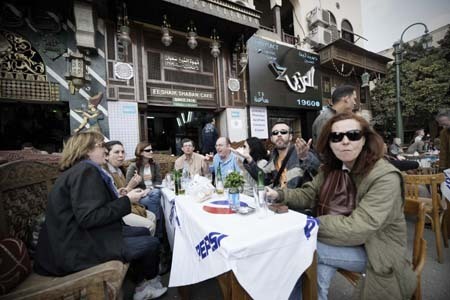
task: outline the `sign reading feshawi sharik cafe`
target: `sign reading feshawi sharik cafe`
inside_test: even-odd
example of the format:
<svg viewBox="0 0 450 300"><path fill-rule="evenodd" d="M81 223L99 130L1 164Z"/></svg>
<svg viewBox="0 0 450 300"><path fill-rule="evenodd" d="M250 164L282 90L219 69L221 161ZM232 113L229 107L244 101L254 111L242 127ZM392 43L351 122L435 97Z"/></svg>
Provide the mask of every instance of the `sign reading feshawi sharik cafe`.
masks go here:
<svg viewBox="0 0 450 300"><path fill-rule="evenodd" d="M295 108L315 109L320 110L322 106L321 101L320 73L318 69L320 65L319 56L314 54L283 45L254 36L248 40L249 67L250 77L250 97L251 105L262 106L271 106Z"/></svg>

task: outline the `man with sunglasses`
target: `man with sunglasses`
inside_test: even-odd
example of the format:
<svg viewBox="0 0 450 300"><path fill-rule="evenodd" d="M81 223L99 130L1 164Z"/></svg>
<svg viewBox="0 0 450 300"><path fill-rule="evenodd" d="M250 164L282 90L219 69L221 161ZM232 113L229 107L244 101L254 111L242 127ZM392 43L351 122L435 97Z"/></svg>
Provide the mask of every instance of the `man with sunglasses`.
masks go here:
<svg viewBox="0 0 450 300"><path fill-rule="evenodd" d="M312 127L313 143L313 147L316 148L316 144L321 132L322 128L327 121L332 118L335 114L340 113L346 112L351 113L355 109L356 105L356 101L357 97L355 87L348 85L343 85L338 87L333 91L332 96L332 104L326 107L314 121Z"/></svg>
<svg viewBox="0 0 450 300"><path fill-rule="evenodd" d="M317 157L310 150L311 140L306 142L301 138L297 138L295 144L292 143L293 134L289 125L283 122L279 122L273 125L271 132L271 141L275 146L271 154L269 162L263 171L266 173L265 183L270 184L274 187L282 187L293 188L300 187L303 183L311 180L316 175L320 163ZM249 172L257 174L257 170L252 170Z"/></svg>

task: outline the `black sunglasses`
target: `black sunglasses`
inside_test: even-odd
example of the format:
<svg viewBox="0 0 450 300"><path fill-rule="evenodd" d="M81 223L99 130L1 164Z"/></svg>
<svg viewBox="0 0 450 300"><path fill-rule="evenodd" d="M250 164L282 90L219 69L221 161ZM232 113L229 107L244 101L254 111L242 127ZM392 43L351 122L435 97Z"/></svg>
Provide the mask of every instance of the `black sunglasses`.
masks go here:
<svg viewBox="0 0 450 300"><path fill-rule="evenodd" d="M150 153L148 152L153 152L153 149L145 149L142 151L146 152Z"/></svg>
<svg viewBox="0 0 450 300"><path fill-rule="evenodd" d="M360 140L363 136L363 134L361 130L349 130L351 131L343 132L331 132L330 137L330 141L333 143L337 143L342 141L345 135L350 141L356 141Z"/></svg>
<svg viewBox="0 0 450 300"><path fill-rule="evenodd" d="M272 130L272 135L275 136L279 134L279 133L283 135L285 135L289 133L289 131L287 130L274 130L273 132Z"/></svg>

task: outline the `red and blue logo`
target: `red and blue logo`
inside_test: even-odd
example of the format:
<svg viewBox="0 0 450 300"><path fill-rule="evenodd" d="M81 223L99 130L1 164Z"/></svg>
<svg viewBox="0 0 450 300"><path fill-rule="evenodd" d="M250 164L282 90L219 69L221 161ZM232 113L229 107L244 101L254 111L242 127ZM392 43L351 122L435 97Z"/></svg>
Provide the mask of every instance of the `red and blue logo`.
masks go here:
<svg viewBox="0 0 450 300"><path fill-rule="evenodd" d="M209 213L216 214L231 214L236 213L230 209L228 200L215 200L217 201L212 201L208 203L207 203L203 206L203 210ZM240 205L242 207L246 207L249 205L241 200Z"/></svg>

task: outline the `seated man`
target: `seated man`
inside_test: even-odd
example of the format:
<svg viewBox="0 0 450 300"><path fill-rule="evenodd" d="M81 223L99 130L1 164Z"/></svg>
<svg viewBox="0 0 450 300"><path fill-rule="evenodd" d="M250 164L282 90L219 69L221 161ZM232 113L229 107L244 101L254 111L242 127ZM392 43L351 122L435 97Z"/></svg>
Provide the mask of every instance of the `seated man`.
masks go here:
<svg viewBox="0 0 450 300"><path fill-rule="evenodd" d="M194 152L195 149L193 141L187 138L182 140L182 150L184 154L178 158L175 162L175 170L181 170L186 168L191 176L198 174L202 176L206 176L210 173L209 166L204 156Z"/></svg>
<svg viewBox="0 0 450 300"><path fill-rule="evenodd" d="M210 169L216 176L220 165L221 174L223 179L225 179L227 175L233 171L241 172L241 170L239 166L237 161L237 157L231 152L230 147L231 142L230 142L229 138L225 137L219 137L216 142L216 149L217 153L213 157L213 163ZM210 155L205 155L209 160L211 157Z"/></svg>

